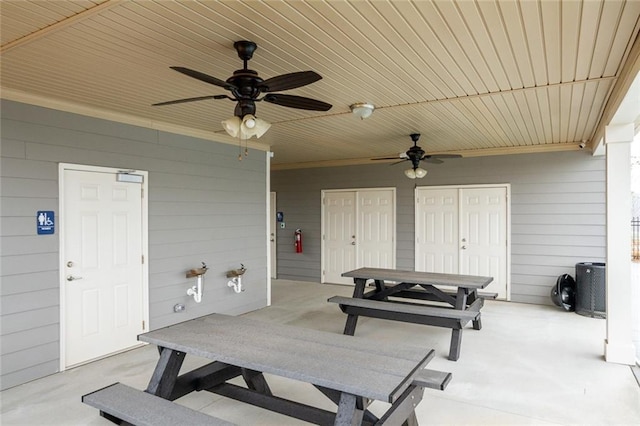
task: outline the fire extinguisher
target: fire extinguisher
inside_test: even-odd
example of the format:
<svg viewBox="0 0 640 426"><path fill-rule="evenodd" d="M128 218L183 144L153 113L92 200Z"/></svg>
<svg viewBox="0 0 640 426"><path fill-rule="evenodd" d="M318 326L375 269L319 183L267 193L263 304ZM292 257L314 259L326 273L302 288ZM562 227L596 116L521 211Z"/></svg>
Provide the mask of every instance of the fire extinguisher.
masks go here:
<svg viewBox="0 0 640 426"><path fill-rule="evenodd" d="M294 240L295 252L297 253L301 253L303 252L302 243L302 230L300 229L296 229L294 235Z"/></svg>

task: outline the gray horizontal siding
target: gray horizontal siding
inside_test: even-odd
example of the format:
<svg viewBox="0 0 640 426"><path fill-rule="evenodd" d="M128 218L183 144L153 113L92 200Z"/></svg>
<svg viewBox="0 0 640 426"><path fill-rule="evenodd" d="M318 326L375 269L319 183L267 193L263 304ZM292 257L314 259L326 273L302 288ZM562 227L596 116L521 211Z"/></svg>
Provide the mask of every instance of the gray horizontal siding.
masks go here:
<svg viewBox="0 0 640 426"><path fill-rule="evenodd" d="M287 230L278 229L278 278L320 281L320 190L327 189L397 187L397 268L414 269L414 185L427 186L511 183L511 298L515 301L549 305L549 290L559 274L566 273L574 274L575 263L586 261L605 261L605 162L603 157L593 157L582 151L571 152L451 159L440 165L427 165L428 174L424 179L412 181L404 177L405 164L393 166L382 164L301 170L272 171L271 189L277 193L277 211L284 211ZM299 227L305 231L305 254L293 254L292 231Z"/></svg>
<svg viewBox="0 0 640 426"><path fill-rule="evenodd" d="M148 171L150 327L154 329L213 312L237 314L265 306L267 286L266 229L266 153L250 149L249 156L237 161L237 147L220 143L133 126L2 100L1 143L0 261L2 284L0 288L0 315L2 343L1 374L2 389L59 371L59 235L37 236L35 226L35 212L39 210L58 210L58 166L60 162ZM185 277L186 270L199 266L202 260L211 268L206 275L203 301L198 305L185 293L196 281ZM244 278L245 292L236 294L226 286L225 271L239 267L242 262L249 269ZM172 311L175 303L185 303L187 311L178 315Z"/></svg>

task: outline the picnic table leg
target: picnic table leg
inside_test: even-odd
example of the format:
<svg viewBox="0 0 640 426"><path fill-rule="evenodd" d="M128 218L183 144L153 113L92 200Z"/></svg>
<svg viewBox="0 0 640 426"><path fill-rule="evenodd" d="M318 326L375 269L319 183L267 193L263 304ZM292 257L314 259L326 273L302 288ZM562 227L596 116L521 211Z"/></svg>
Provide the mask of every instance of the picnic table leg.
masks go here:
<svg viewBox="0 0 640 426"><path fill-rule="evenodd" d="M473 328L476 330L480 330L482 327L481 317L479 313L476 320L473 320ZM468 303L471 304L478 298L477 291L475 288L470 294L468 298Z"/></svg>
<svg viewBox="0 0 640 426"><path fill-rule="evenodd" d="M158 362L153 373L146 391L147 392L166 399L170 398L172 392L176 382L178 374L185 357L185 353L166 348L162 348Z"/></svg>
<svg viewBox="0 0 640 426"><path fill-rule="evenodd" d="M355 332L356 327L358 318L358 315L348 314L343 334L353 336Z"/></svg>
<svg viewBox="0 0 640 426"><path fill-rule="evenodd" d="M415 411L413 411L405 421L402 426L418 426L419 424L417 418L415 414Z"/></svg>
<svg viewBox="0 0 640 426"><path fill-rule="evenodd" d="M348 314L344 329L343 334L353 336L357 325L358 315ZM354 278L355 287L353 294L353 298L358 298L362 299L364 294L365 287L367 279L359 278Z"/></svg>
<svg viewBox="0 0 640 426"><path fill-rule="evenodd" d="M456 298L456 302L455 309L460 310L465 310L467 306L467 293L465 290L465 288L459 287L457 291Z"/></svg>
<svg viewBox="0 0 640 426"><path fill-rule="evenodd" d="M352 426L361 425L364 413L363 409L359 408L356 403L358 398L355 395L344 392L341 394L334 423L334 426Z"/></svg>
<svg viewBox="0 0 640 426"><path fill-rule="evenodd" d="M475 330L479 330L482 328L481 315L480 313L475 321L474 319L473 322L473 327Z"/></svg>
<svg viewBox="0 0 640 426"><path fill-rule="evenodd" d="M477 289L471 289L469 294L467 294L468 289L459 288L457 293L456 300L456 309L464 310L477 299ZM475 330L479 330L482 328L481 317L479 313L477 318L472 321L473 327Z"/></svg>
<svg viewBox="0 0 640 426"><path fill-rule="evenodd" d="M449 356L448 357L449 360L456 361L459 359L460 353L462 333L462 329L453 329L451 339Z"/></svg>
<svg viewBox="0 0 640 426"><path fill-rule="evenodd" d="M244 368L242 368L242 375L246 383L248 388L259 392L266 395L272 395L270 388L266 380L261 372Z"/></svg>
<svg viewBox="0 0 640 426"><path fill-rule="evenodd" d="M448 358L450 360L457 361L460 355L460 351L462 334L462 329L452 329L452 333L450 345L450 350ZM465 310L467 306L467 293L465 289L461 287L459 287L457 292L455 309L460 310Z"/></svg>
<svg viewBox="0 0 640 426"><path fill-rule="evenodd" d="M359 278L355 278L354 281L355 285L353 294L352 298L363 298L365 288L367 279Z"/></svg>
<svg viewBox="0 0 640 426"><path fill-rule="evenodd" d="M424 388L418 386L412 385L401 395L375 424L383 426L401 425L404 426L417 426L418 424L417 418L415 412L415 408L420 402L423 396Z"/></svg>

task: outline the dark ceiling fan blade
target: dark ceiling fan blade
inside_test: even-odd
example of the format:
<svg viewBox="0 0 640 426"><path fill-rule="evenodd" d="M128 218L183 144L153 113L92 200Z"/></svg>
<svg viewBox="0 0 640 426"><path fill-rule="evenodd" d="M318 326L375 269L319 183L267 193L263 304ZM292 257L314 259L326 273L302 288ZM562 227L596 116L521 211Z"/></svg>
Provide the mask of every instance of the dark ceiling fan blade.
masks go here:
<svg viewBox="0 0 640 426"><path fill-rule="evenodd" d="M402 160L389 164L393 166L394 165L402 163L406 161L411 161L409 160L411 159L407 158Z"/></svg>
<svg viewBox="0 0 640 426"><path fill-rule="evenodd" d="M328 111L332 106L332 105L321 101L309 98L291 95L279 94L268 94L262 99L268 102L287 107L307 110L322 111Z"/></svg>
<svg viewBox="0 0 640 426"><path fill-rule="evenodd" d="M393 157L384 157L376 158L372 158L370 159L374 161L381 160L396 160L401 158L403 158L399 156L395 156Z"/></svg>
<svg viewBox="0 0 640 426"><path fill-rule="evenodd" d="M423 161L427 163L436 164L441 164L445 162L441 160L440 159L431 157L426 157L428 158L424 158L420 161Z"/></svg>
<svg viewBox="0 0 640 426"><path fill-rule="evenodd" d="M436 158L462 158L462 155L458 154L432 154L434 155L430 155L427 157Z"/></svg>
<svg viewBox="0 0 640 426"><path fill-rule="evenodd" d="M260 86L261 90L264 92L272 92L288 90L304 86L322 79L320 75L313 71L303 71L301 72L296 72L273 77L264 81Z"/></svg>
<svg viewBox="0 0 640 426"><path fill-rule="evenodd" d="M228 96L224 95L212 95L208 96L205 96L189 98L182 99L163 102L152 104L152 106L158 106L176 104L190 102L205 100L212 99L219 99L228 98Z"/></svg>
<svg viewBox="0 0 640 426"><path fill-rule="evenodd" d="M222 87L228 90L237 88L236 86L227 82L192 69L181 67L173 66L169 68L191 77L207 83Z"/></svg>

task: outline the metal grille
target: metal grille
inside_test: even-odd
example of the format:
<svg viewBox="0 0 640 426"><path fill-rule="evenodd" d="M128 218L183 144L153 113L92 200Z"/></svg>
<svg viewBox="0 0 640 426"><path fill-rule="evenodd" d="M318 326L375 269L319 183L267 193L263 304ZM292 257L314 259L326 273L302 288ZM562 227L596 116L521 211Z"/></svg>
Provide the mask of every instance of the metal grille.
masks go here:
<svg viewBox="0 0 640 426"><path fill-rule="evenodd" d="M593 263L585 262L583 263L577 263L575 267L576 271L576 313L594 318L606 318L605 280L606 276L605 263Z"/></svg>

